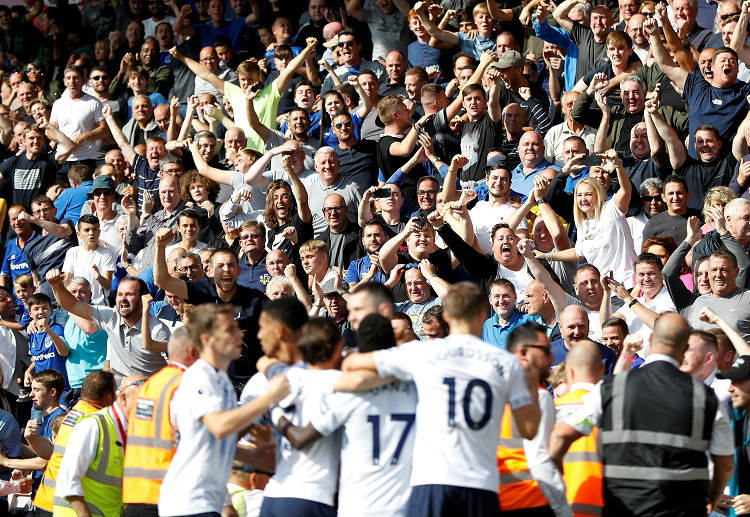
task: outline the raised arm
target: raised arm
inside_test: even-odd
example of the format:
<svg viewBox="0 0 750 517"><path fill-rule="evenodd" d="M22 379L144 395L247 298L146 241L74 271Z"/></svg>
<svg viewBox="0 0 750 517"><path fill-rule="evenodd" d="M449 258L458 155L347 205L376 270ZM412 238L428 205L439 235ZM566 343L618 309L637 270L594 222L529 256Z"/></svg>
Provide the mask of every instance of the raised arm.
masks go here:
<svg viewBox="0 0 750 517"><path fill-rule="evenodd" d="M224 92L224 81L212 72L206 67L200 63L188 57L184 56L178 48L175 46L168 51L174 59L181 61L196 75L209 83L220 92Z"/></svg>
<svg viewBox="0 0 750 517"><path fill-rule="evenodd" d="M488 112L489 116L493 122L498 123L502 120L502 107L500 103L500 81L502 80L498 69L492 69L491 74L492 84L489 91L488 102Z"/></svg>
<svg viewBox="0 0 750 517"><path fill-rule="evenodd" d="M297 212L299 217L303 222L308 223L312 222L312 217L308 201L308 194L304 185L294 170L291 161L292 159L290 155L284 155L281 159L281 167L286 173L297 203Z"/></svg>
<svg viewBox="0 0 750 517"><path fill-rule="evenodd" d="M347 79L348 84L352 86L358 94L361 101L362 106L358 109L356 113L363 120L369 112L375 107L368 96L365 93L363 89L358 80L356 75L349 75Z"/></svg>
<svg viewBox="0 0 750 517"><path fill-rule="evenodd" d="M679 169L684 163L687 157L685 148L676 132L664 119L655 107L659 105L654 101L649 101L646 108L647 113L655 128L659 136L664 140L670 164L673 170ZM651 143L650 137L648 142ZM654 151L652 147L652 155Z"/></svg>
<svg viewBox="0 0 750 517"><path fill-rule="evenodd" d="M175 235L173 230L163 227L158 230L155 236L156 242L154 262L154 283L163 290L170 292L185 300L188 296L187 283L183 280L174 277L169 274L165 254L165 249L168 244L173 241Z"/></svg>
<svg viewBox="0 0 750 517"><path fill-rule="evenodd" d="M373 218L372 208L371 207L373 192L380 187L374 186L367 189L363 194L358 207L358 216L357 220L360 227L363 228L365 224Z"/></svg>
<svg viewBox="0 0 750 517"><path fill-rule="evenodd" d="M210 166L199 152L196 142L191 142L189 148L195 164L196 168L200 174L216 182L216 183L229 185L230 183L231 171L217 169Z"/></svg>
<svg viewBox="0 0 750 517"><path fill-rule="evenodd" d="M46 220L42 218L33 216L24 211L19 213L19 220L26 220L48 232L50 234L60 239L68 237L73 234L73 229L68 225Z"/></svg>
<svg viewBox="0 0 750 517"><path fill-rule="evenodd" d="M664 47L659 36L660 29L657 24L655 18L648 18L643 24L643 30L649 40L651 52L657 63L670 80L676 84L680 90L684 90L685 83L689 73L673 62L668 52Z"/></svg>
<svg viewBox="0 0 750 517"><path fill-rule="evenodd" d="M534 278L540 282L547 291L553 304L556 314L560 314L565 306L565 302L567 295L560 285L555 281L546 269L535 256L532 248L533 242L528 239L521 239L517 245L519 253L524 257L526 264Z"/></svg>
<svg viewBox="0 0 750 517"><path fill-rule="evenodd" d="M54 269L47 272L46 279L52 289L56 299L61 308L72 314L88 320L93 320L93 307L87 303L79 301L72 295L64 285L64 275L60 270Z"/></svg>
<svg viewBox="0 0 750 517"><path fill-rule="evenodd" d="M750 2L746 1L742 3L742 9L734 30L732 36L729 47L735 50L740 60L746 63L750 63L750 47L746 46L748 21L750 20Z"/></svg>
<svg viewBox="0 0 750 517"><path fill-rule="evenodd" d="M442 190L445 203L446 202L457 200L459 196L459 192L457 189L457 180L459 172L468 162L468 158L462 155L455 155L452 159L443 182Z"/></svg>
<svg viewBox="0 0 750 517"><path fill-rule="evenodd" d="M750 355L750 344L738 333L736 329L709 307L703 307L697 316L700 320L709 324L718 326L727 336L737 352L736 356Z"/></svg>
<svg viewBox="0 0 750 517"><path fill-rule="evenodd" d="M695 67L696 62L691 51L686 49L683 44L683 39L675 32L667 15L666 6L662 3L658 3L656 7L656 16L661 22L660 30L663 30L668 47L674 56L674 60L681 69L689 74ZM691 45L689 49L693 49Z"/></svg>
<svg viewBox="0 0 750 517"><path fill-rule="evenodd" d="M362 19L362 4L361 0L344 0L345 7L348 14L354 18L358 20Z"/></svg>
<svg viewBox="0 0 750 517"><path fill-rule="evenodd" d="M738 128L736 133L733 138L732 143L732 149L733 155L738 161L742 160L742 157L747 154L748 150L747 135L750 128L750 110L743 120ZM750 102L750 97L747 101Z"/></svg>
<svg viewBox="0 0 750 517"><path fill-rule="evenodd" d="M537 206L539 210L539 215L541 216L554 244L555 249L560 250L565 250L572 247L571 242L565 231L560 217L550 205L550 204L544 201L548 191L550 183L543 175L539 174L534 177L535 186L533 191L534 197L537 201Z"/></svg>
<svg viewBox="0 0 750 517"><path fill-rule="evenodd" d="M444 300L450 287L450 284L435 273L434 266L427 258L420 261L419 267L420 271L425 278L427 282L433 289L438 297Z"/></svg>
<svg viewBox="0 0 750 517"><path fill-rule="evenodd" d="M249 124L252 130L256 132L261 139L265 142L267 142L271 130L261 122L258 117L254 107L254 100L260 91L252 89L246 93L246 111Z"/></svg>
<svg viewBox="0 0 750 517"><path fill-rule="evenodd" d="M594 153L603 153L608 149L607 140L611 116L611 110L606 98L601 90L597 90L594 94L594 98L602 113L602 116L595 136Z"/></svg>
<svg viewBox="0 0 750 517"><path fill-rule="evenodd" d="M111 107L105 104L102 108L102 113L104 120L117 144L129 164L134 162L136 155L135 151L128 141L112 114Z"/></svg>
<svg viewBox="0 0 750 517"><path fill-rule="evenodd" d="M283 93L286 89L293 76L299 67L301 67L310 53L315 51L318 42L316 38L311 37L306 39L306 47L296 56L292 59L284 70L280 72L279 76L274 80L274 84L278 92Z"/></svg>
<svg viewBox="0 0 750 517"><path fill-rule="evenodd" d="M406 225L404 229L395 236L384 243L379 252L379 258L380 266L387 275L397 264L398 262L397 252L401 245L411 233L420 231L420 228L416 221L416 218L412 218Z"/></svg>
<svg viewBox="0 0 750 517"><path fill-rule="evenodd" d="M420 21L429 35L437 41L443 43L452 47L458 45L459 41L458 34L438 28L431 20L427 8L427 3L423 1L420 1L415 4L414 9ZM429 44L432 46L432 39Z"/></svg>
<svg viewBox="0 0 750 517"><path fill-rule="evenodd" d="M620 187L614 195L612 199L619 210L624 213L628 210L630 199L632 192L632 183L620 159L617 150L610 149L601 155L603 161L602 166L605 170L611 171L616 171L618 180Z"/></svg>
<svg viewBox="0 0 750 517"><path fill-rule="evenodd" d="M556 7L553 12L553 16L560 26L568 32L572 34L574 23L568 16L573 7L579 4L588 4L587 0L565 0Z"/></svg>

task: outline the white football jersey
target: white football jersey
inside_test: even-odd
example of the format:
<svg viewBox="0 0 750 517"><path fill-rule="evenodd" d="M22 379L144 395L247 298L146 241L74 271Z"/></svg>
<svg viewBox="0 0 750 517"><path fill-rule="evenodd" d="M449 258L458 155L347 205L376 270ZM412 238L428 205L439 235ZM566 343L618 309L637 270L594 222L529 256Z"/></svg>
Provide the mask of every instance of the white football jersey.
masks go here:
<svg viewBox="0 0 750 517"><path fill-rule="evenodd" d="M375 357L378 373L383 377L393 376L402 380L410 380L415 383L418 395L416 430L411 486L438 484L497 491L499 484L499 476L496 464L496 450L503 410L507 402L514 409L530 404L531 400L522 368L516 358L506 351L490 345L473 335L451 335L445 338L426 342L414 341L391 349L376 351Z"/></svg>
<svg viewBox="0 0 750 517"><path fill-rule="evenodd" d="M405 516L407 503L410 493L409 481L411 470L415 431L415 415L417 400L416 386L411 382L395 381L385 386L361 393L334 393L325 398L320 412L312 418L311 422L317 431L327 437L343 426L338 512L338 516Z"/></svg>
<svg viewBox="0 0 750 517"><path fill-rule="evenodd" d="M331 436L320 438L300 450L294 449L285 437L281 437L277 447L277 457L275 473L266 486L263 496L280 498L291 497L313 501L332 506L336 490L340 448L340 433L336 433ZM305 427L314 415L318 415L324 394L332 392L336 380L342 373L338 370L312 370L295 367L290 367L285 372L289 380L291 391L290 395L278 404L286 410L286 416L294 426Z"/></svg>

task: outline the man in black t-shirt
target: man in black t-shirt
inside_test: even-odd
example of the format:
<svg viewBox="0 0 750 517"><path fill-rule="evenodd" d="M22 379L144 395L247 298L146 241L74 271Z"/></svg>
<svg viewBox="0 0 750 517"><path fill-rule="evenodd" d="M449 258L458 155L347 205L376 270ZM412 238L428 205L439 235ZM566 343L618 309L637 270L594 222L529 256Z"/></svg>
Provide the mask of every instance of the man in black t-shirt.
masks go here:
<svg viewBox="0 0 750 517"><path fill-rule="evenodd" d="M520 53L514 50L506 50L495 64L490 67L499 70L502 81L499 85L499 97L501 106L507 106L513 103L519 104L526 114L529 125L535 128L537 132L543 136L552 125L552 121L549 116L550 106L549 97L543 89L536 85L529 82L523 74L524 60Z"/></svg>
<svg viewBox="0 0 750 517"><path fill-rule="evenodd" d="M558 5L552 14L563 29L570 33L573 42L577 45L579 50L577 61L576 83L589 71L606 63L606 56L605 40L607 35L612 30L613 18L610 9L603 5L598 5L593 8L590 15L590 23L588 27L570 19L567 15L576 4L588 2L578 0L566 0Z"/></svg>
<svg viewBox="0 0 750 517"><path fill-rule="evenodd" d="M400 95L390 95L381 99L378 103L378 116L385 126L384 133L377 143L377 158L378 166L385 181L408 161L417 143L421 125L426 120L425 116L416 124L412 125L409 111ZM404 196L412 202L416 202L416 179L429 174L422 164L418 164L411 169L401 185Z"/></svg>
<svg viewBox="0 0 750 517"><path fill-rule="evenodd" d="M365 190L377 183L377 143L367 140L357 140L354 133L354 126L350 113L342 111L332 117L332 129L338 140L338 145L335 152L339 158L339 173L343 179L350 179L356 183L361 191Z"/></svg>
<svg viewBox="0 0 750 517"><path fill-rule="evenodd" d="M646 224L643 231L643 242L653 236L672 236L678 244L684 241L686 236L686 223L689 216L699 215L699 211L688 209L688 201L690 194L685 179L677 175L670 175L665 181L664 191L662 196L667 206L667 210L651 217Z"/></svg>
<svg viewBox="0 0 750 517"><path fill-rule="evenodd" d="M464 107L468 118L462 129L461 144L461 154L467 157L469 161L462 171L460 179L463 188L472 188L485 179L484 169L489 150L494 147L501 129L501 108L499 103L500 89L499 83L501 80L499 71L495 70L493 74L493 81L489 95L489 103L481 84L470 84L464 87L462 94Z"/></svg>
<svg viewBox="0 0 750 517"><path fill-rule="evenodd" d="M56 182L57 166L53 151L46 145L46 138L43 130L34 125L26 128L24 134L26 152L20 155L11 157L0 164L0 172L3 182L3 197L10 204L19 203L29 207L32 199L41 194L45 194L48 188Z"/></svg>
<svg viewBox="0 0 750 517"><path fill-rule="evenodd" d="M210 258L213 276L190 282L171 276L168 272L165 255L165 248L174 238L174 230L163 228L156 233L156 253L154 263L154 278L156 285L194 305L206 303L229 303L237 308L236 318L243 333L243 345L240 358L233 361L229 366L228 373L238 393L247 381L256 371L256 362L263 354L257 338L259 314L266 299L264 294L258 290L238 285L237 281L240 273L239 263L236 255L230 249L219 249Z"/></svg>

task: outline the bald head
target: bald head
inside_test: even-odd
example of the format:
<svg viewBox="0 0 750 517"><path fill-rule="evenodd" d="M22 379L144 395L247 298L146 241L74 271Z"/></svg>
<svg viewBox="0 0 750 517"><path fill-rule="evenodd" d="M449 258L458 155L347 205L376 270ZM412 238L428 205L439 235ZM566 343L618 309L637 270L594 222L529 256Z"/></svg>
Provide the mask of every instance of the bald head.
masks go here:
<svg viewBox="0 0 750 517"><path fill-rule="evenodd" d="M681 316L674 312L670 312L660 315L655 321L653 334L651 338L651 352L669 355L680 361L686 349L688 340L690 333L690 328L686 320Z"/></svg>
<svg viewBox="0 0 750 517"><path fill-rule="evenodd" d="M597 344L588 339L577 341L566 356L565 360L567 381L569 385L578 382L587 382L595 384L600 380L604 372L604 366L602 363L602 356Z"/></svg>
<svg viewBox="0 0 750 517"><path fill-rule="evenodd" d="M199 352L188 332L186 327L184 326L177 329L171 336L168 343L168 356L171 361L177 362L187 367L193 364L199 356Z"/></svg>
<svg viewBox="0 0 750 517"><path fill-rule="evenodd" d="M576 340L584 339L588 337L589 329L589 322L587 313L581 306L575 305L569 305L561 312L559 324L562 336L564 340L566 348L572 349Z"/></svg>

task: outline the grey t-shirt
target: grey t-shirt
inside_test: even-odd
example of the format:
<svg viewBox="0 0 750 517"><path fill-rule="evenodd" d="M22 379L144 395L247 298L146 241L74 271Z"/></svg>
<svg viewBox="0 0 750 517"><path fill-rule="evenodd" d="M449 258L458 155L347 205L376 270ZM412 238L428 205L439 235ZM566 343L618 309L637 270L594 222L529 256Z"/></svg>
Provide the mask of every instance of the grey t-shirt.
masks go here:
<svg viewBox="0 0 750 517"><path fill-rule="evenodd" d="M110 361L110 368L119 383L123 376L139 374L149 377L167 364L162 353L148 351L143 348L141 330L142 320L132 327L127 324L116 309L104 306L93 306L93 320L97 327L105 331L108 336L106 359ZM153 340L168 340L170 336L169 329L154 316L148 315L148 326Z"/></svg>
<svg viewBox="0 0 750 517"><path fill-rule="evenodd" d="M687 318L688 322L692 328L702 330L716 328L716 326L702 321L697 317L703 307L710 307L732 327L736 329L746 341L750 341L750 290L746 289L738 289L728 297L718 297L711 294L706 294L699 297L694 302Z"/></svg>
<svg viewBox="0 0 750 517"><path fill-rule="evenodd" d="M345 235L331 231L330 234L330 256L329 265L334 266L341 267L342 269L348 267L348 264L343 264L343 255L344 239Z"/></svg>

